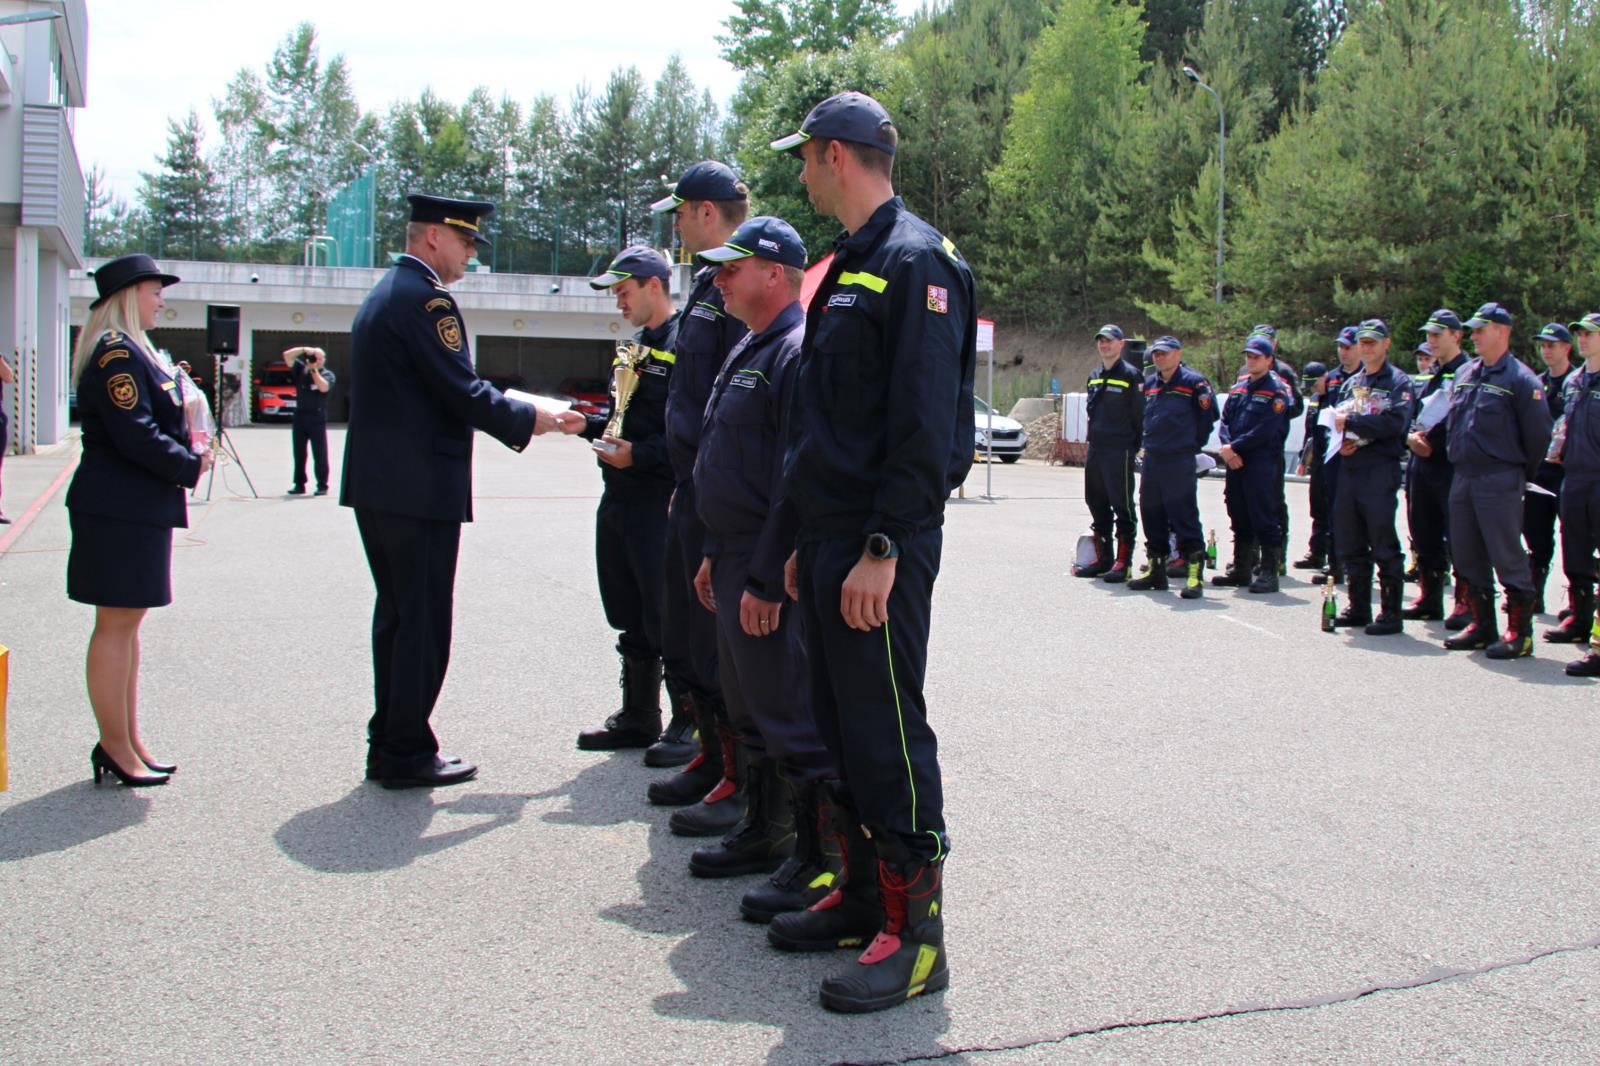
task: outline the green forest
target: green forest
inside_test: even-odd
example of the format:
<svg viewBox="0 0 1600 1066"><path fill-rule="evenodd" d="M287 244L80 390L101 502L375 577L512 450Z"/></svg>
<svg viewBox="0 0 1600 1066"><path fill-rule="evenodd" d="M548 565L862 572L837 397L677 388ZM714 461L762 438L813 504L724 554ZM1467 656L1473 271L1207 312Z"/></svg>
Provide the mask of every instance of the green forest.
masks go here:
<svg viewBox="0 0 1600 1066"><path fill-rule="evenodd" d="M1406 339L1434 308L1499 300L1516 311L1523 348L1541 323L1600 308L1600 279L1587 268L1600 252L1600 69L1600 13L1580 0L1011 0L947 0L901 21L890 0L738 0L718 40L742 82L724 110L675 57L658 72L620 66L600 85L524 100L482 87L457 104L428 92L369 113L358 108L343 56L322 57L313 24L295 26L260 69L241 68L208 108L169 118L167 139L131 205L108 195L98 172L88 175L90 252L101 256L136 247L167 257L299 262L306 237L322 231L329 195L370 168L376 172L379 254L400 248L405 191L422 189L495 201L495 271L585 273L624 243L672 241L646 207L687 164L708 156L728 159L752 187L753 209L790 219L820 257L837 230L806 203L794 159L767 149L819 100L841 89L865 90L884 102L902 131L895 183L910 207L949 235L975 267L983 312L1017 328L1050 331L1108 319L1232 348L1254 322L1275 322L1287 352L1323 353L1340 325L1379 315ZM1220 110L1226 123L1223 300L1216 302Z"/></svg>

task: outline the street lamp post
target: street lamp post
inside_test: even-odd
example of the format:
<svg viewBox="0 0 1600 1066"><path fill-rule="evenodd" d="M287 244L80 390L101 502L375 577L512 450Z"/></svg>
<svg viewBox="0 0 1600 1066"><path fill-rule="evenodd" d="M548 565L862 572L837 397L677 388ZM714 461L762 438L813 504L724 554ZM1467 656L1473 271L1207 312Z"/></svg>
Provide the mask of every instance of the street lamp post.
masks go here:
<svg viewBox="0 0 1600 1066"><path fill-rule="evenodd" d="M1197 71L1187 64L1182 67L1183 74L1196 85L1212 95L1216 102L1219 119L1219 168L1216 249L1215 301L1217 354L1219 364L1222 358L1224 233L1226 124L1224 109L1218 93L1201 79Z"/></svg>

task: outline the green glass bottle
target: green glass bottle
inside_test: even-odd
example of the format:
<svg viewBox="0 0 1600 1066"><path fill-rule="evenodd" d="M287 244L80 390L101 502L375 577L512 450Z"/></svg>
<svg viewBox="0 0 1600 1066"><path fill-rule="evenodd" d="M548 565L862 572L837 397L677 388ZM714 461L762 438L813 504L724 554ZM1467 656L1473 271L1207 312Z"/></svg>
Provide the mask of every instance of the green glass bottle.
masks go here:
<svg viewBox="0 0 1600 1066"><path fill-rule="evenodd" d="M1217 563L1218 552L1216 535L1213 528L1209 533L1208 539L1205 548L1206 559L1208 569L1215 570Z"/></svg>
<svg viewBox="0 0 1600 1066"><path fill-rule="evenodd" d="M1326 632L1334 632L1336 628L1337 605L1334 581L1334 577L1330 574L1327 578L1324 586L1321 610L1321 631Z"/></svg>

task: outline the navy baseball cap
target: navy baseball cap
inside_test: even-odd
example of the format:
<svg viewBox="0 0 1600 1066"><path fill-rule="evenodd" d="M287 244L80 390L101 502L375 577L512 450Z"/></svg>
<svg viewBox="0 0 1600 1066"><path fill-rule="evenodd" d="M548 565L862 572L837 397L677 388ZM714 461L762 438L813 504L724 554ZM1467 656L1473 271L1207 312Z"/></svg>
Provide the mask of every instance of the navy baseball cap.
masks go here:
<svg viewBox="0 0 1600 1066"><path fill-rule="evenodd" d="M1388 325L1381 319L1373 318L1361 322L1355 329L1355 339L1387 339L1390 335Z"/></svg>
<svg viewBox="0 0 1600 1066"><path fill-rule="evenodd" d="M724 263L754 256L792 267L803 269L807 261L807 251L798 233L784 220L770 216L757 216L744 222L723 245L700 253L701 258L714 263Z"/></svg>
<svg viewBox="0 0 1600 1066"><path fill-rule="evenodd" d="M413 192L406 197L412 208L410 221L420 223L436 223L446 225L471 235L477 244L487 247L493 244L481 230L481 220L495 210L494 204L486 201L460 200Z"/></svg>
<svg viewBox="0 0 1600 1066"><path fill-rule="evenodd" d="M1575 330L1582 330L1586 332L1600 332L1600 312L1589 312L1578 320L1570 323L1570 329Z"/></svg>
<svg viewBox="0 0 1600 1066"><path fill-rule="evenodd" d="M1243 352L1247 355L1253 355L1270 357L1275 354L1270 340L1264 335L1255 334L1249 337L1243 345Z"/></svg>
<svg viewBox="0 0 1600 1066"><path fill-rule="evenodd" d="M1501 305L1495 302L1488 302L1479 307L1472 317L1463 324L1468 328L1476 329L1491 323L1500 324L1509 326L1513 324L1514 319L1510 312Z"/></svg>
<svg viewBox="0 0 1600 1066"><path fill-rule="evenodd" d="M1177 351L1182 349L1182 344L1175 336L1165 335L1158 338L1149 345L1149 352Z"/></svg>
<svg viewBox="0 0 1600 1066"><path fill-rule="evenodd" d="M1301 373L1302 378L1309 380L1314 380L1323 376L1327 373L1327 368L1323 363L1316 361L1309 361L1303 367Z"/></svg>
<svg viewBox="0 0 1600 1066"><path fill-rule="evenodd" d="M1455 312L1448 308L1441 308L1432 312L1427 321L1420 330L1431 334L1451 330L1459 330L1463 328L1461 321Z"/></svg>
<svg viewBox="0 0 1600 1066"><path fill-rule="evenodd" d="M686 169L674 185L670 194L650 205L651 212L659 214L670 211L686 201L730 201L747 199L747 193L741 189L739 179L731 168L721 162L707 160L695 164Z"/></svg>
<svg viewBox="0 0 1600 1066"><path fill-rule="evenodd" d="M1276 340L1276 331L1274 325L1263 323L1254 326L1250 332L1249 336L1264 336Z"/></svg>
<svg viewBox="0 0 1600 1066"><path fill-rule="evenodd" d="M1538 334L1536 339L1540 341L1561 342L1570 344L1574 341L1572 334L1566 326L1558 322L1550 322L1545 325Z"/></svg>
<svg viewBox="0 0 1600 1066"><path fill-rule="evenodd" d="M847 91L828 98L811 109L797 133L769 142L773 150L792 151L814 137L853 142L876 148L891 155L895 154L895 136L886 134L885 128L894 129L888 112L872 97L856 91Z"/></svg>
<svg viewBox="0 0 1600 1066"><path fill-rule="evenodd" d="M1096 339L1101 338L1107 338L1113 340L1121 340L1125 339L1124 334L1120 327L1114 324L1106 324L1101 327L1095 335Z"/></svg>
<svg viewBox="0 0 1600 1066"><path fill-rule="evenodd" d="M1431 356L1433 353L1432 345L1427 341L1421 341L1413 348L1413 352Z"/></svg>
<svg viewBox="0 0 1600 1066"><path fill-rule="evenodd" d="M1337 345L1344 347L1353 347L1356 342L1356 337L1357 327L1353 326L1346 326L1340 330L1335 339Z"/></svg>
<svg viewBox="0 0 1600 1066"><path fill-rule="evenodd" d="M670 281L670 266L667 260L660 252L643 245L636 245L623 250L614 258L606 272L589 280L591 287L597 289L606 289L628 278L642 280L654 277L660 279L665 287Z"/></svg>

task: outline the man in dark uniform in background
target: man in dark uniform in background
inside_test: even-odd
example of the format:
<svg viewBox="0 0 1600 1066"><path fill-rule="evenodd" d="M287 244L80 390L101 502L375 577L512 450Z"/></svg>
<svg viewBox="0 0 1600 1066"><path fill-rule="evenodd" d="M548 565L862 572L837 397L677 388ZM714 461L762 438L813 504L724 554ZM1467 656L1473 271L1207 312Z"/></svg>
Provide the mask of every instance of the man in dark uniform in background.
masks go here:
<svg viewBox="0 0 1600 1066"><path fill-rule="evenodd" d="M580 733L577 746L585 751L649 747L661 737L662 612L665 589L667 510L674 483L665 440L665 407L678 322L670 293L670 266L662 254L643 245L621 250L606 272L590 280L591 288L611 291L622 314L636 329L628 355L635 360L637 386L626 405L619 436L606 431L624 407L614 388L611 419L568 411L555 418L562 431L593 441L604 488L596 515L596 557L598 585L607 621L618 632L623 706L599 728ZM612 374L627 361L620 348Z"/></svg>
<svg viewBox="0 0 1600 1066"><path fill-rule="evenodd" d="M448 666L453 612L453 591L462 522L471 521L471 459L475 427L519 452L534 434L553 427L551 416L506 398L475 374L463 317L447 286L461 278L480 244L487 245L479 221L493 210L493 204L413 194L406 251L363 302L352 325L350 406L340 503L352 507L377 591L373 620L373 649L376 710L368 726L367 775L389 789L456 784L476 776L473 764L441 757L429 720Z"/></svg>
<svg viewBox="0 0 1600 1066"><path fill-rule="evenodd" d="M1534 598L1532 610L1536 615L1545 612L1545 588L1554 556L1560 495L1563 481L1563 468L1559 463L1542 461L1532 482L1554 495L1528 491L1524 499L1523 537L1528 549ZM1572 333L1560 322L1549 322L1536 337L1546 369L1538 374L1553 423L1563 415L1565 382L1572 373Z"/></svg>
<svg viewBox="0 0 1600 1066"><path fill-rule="evenodd" d="M1193 599L1202 597L1205 544L1198 513L1195 457L1207 442L1219 415L1210 384L1197 370L1182 364L1182 347L1176 336L1158 337L1149 348L1155 367L1144 379L1143 463L1140 484L1140 510L1145 529L1148 564L1142 575L1126 583L1134 591L1168 589L1166 563L1170 537L1176 536L1178 552L1185 562L1186 576L1181 598Z"/></svg>
<svg viewBox="0 0 1600 1066"><path fill-rule="evenodd" d="M948 985L941 909L943 864L948 847L936 739L923 696L933 588L940 566L945 499L969 473L973 457L976 318L974 278L952 242L906 210L891 183L898 134L883 107L863 93L845 92L821 102L807 116L800 131L772 144L803 159L801 179L816 210L843 223L832 262L810 305L784 472L798 523L798 550L785 574L790 593L802 603L818 728L844 774L834 829L850 839L844 888L805 911L777 916L768 932L775 945L836 947L878 934L845 973L822 982L821 1003L834 1011L882 1009ZM872 891L873 865L863 826L877 852L877 892Z"/></svg>
<svg viewBox="0 0 1600 1066"><path fill-rule="evenodd" d="M292 421L293 483L288 495L304 495L307 483L306 466L308 445L311 452L316 483L315 495L322 496L328 493L329 469L326 428L326 406L327 394L335 378L332 372L326 369L326 354L321 348L299 347L285 351L282 357L291 370L296 389L296 403Z"/></svg>
<svg viewBox="0 0 1600 1066"><path fill-rule="evenodd" d="M1458 374L1447 417L1447 447L1455 472L1451 489L1449 531L1454 563L1468 583L1473 622L1444 644L1450 650L1486 649L1490 658L1507 659L1532 655L1532 573L1520 540L1525 484L1535 476L1550 444L1552 423L1540 380L1509 352L1513 316L1500 303L1484 303L1467 323L1478 356ZM1497 573L1509 602L1505 639L1496 642L1492 583Z"/></svg>
<svg viewBox="0 0 1600 1066"><path fill-rule="evenodd" d="M1582 361L1567 379L1564 400L1563 442L1556 457L1563 467L1563 493L1560 501L1562 561L1568 585L1568 603L1557 627L1546 631L1543 638L1548 643L1590 643L1595 615L1596 542L1600 537L1600 409L1593 405L1600 396L1600 312L1591 312L1570 324ZM1579 676L1598 676L1587 672L1590 666L1600 667L1600 657L1593 652L1584 660L1568 664L1567 673Z"/></svg>
<svg viewBox="0 0 1600 1066"><path fill-rule="evenodd" d="M1434 311L1423 327L1433 364L1430 375L1417 393L1416 406L1407 438L1407 517L1409 534L1418 569L1418 597L1401 611L1405 619L1434 620L1445 618L1444 603L1445 576L1449 568L1448 527L1450 490L1454 471L1447 454L1445 413L1458 374L1469 361L1461 349L1462 332L1460 318L1448 307ZM1456 586L1458 628L1464 628L1468 617L1466 587L1457 575Z"/></svg>
<svg viewBox="0 0 1600 1066"><path fill-rule="evenodd" d="M1277 504L1281 494L1283 451L1289 428L1290 393L1288 387L1272 369L1275 355L1265 336L1253 335L1244 344L1247 374L1232 387L1221 412L1220 457L1226 468L1225 499L1233 536L1233 562L1227 572L1211 579L1219 587L1247 587L1254 594L1278 592L1284 535Z"/></svg>
<svg viewBox="0 0 1600 1066"><path fill-rule="evenodd" d="M1308 509L1311 525L1306 556L1292 564L1295 569L1320 570L1326 566L1329 516L1327 495L1326 474L1323 468L1326 455L1326 432L1317 425L1321 411L1327 401L1327 367L1319 361L1309 361L1302 369L1302 376L1307 388L1306 419L1299 471L1308 477Z"/></svg>
<svg viewBox="0 0 1600 1066"><path fill-rule="evenodd" d="M1073 567L1073 576L1090 578L1100 576L1109 583L1125 582L1138 531L1134 507L1134 457L1140 448L1143 419L1143 379L1141 371L1123 358L1124 333L1116 324L1106 324L1096 333L1096 343L1102 366L1092 372L1087 384L1088 449L1085 461L1085 499L1092 516L1092 533L1097 557L1091 564ZM1114 533L1117 547L1115 556L1111 553Z"/></svg>
<svg viewBox="0 0 1600 1066"><path fill-rule="evenodd" d="M1306 408L1300 385L1300 378L1292 365L1278 355L1278 340L1275 326L1263 322L1255 326L1247 338L1262 337L1267 339L1273 351L1272 371L1288 388L1291 398L1287 413L1290 424L1304 413ZM1280 455L1277 463L1278 471L1277 487L1279 506L1279 514L1284 544L1288 543L1290 526L1285 475L1287 471L1287 456ZM1283 552L1279 553L1279 575L1287 574L1288 565Z"/></svg>
<svg viewBox="0 0 1600 1066"><path fill-rule="evenodd" d="M729 352L746 333L746 326L725 311L712 266L697 271L680 313L666 406L666 442L675 484L668 515L662 645L664 677L673 713L661 740L644 754L646 765L666 766L689 762L684 771L650 783L646 794L652 803L675 806L699 804L679 820L702 825L708 835L728 831L740 817L744 804L737 767L726 758L736 743L720 691L716 621L695 596L692 583L704 556L704 528L697 513L693 474L706 403L714 379ZM651 205L654 213L670 213L684 249L692 254L721 245L744 219L748 208L747 189L730 168L717 161L702 161L686 169L667 196Z"/></svg>

